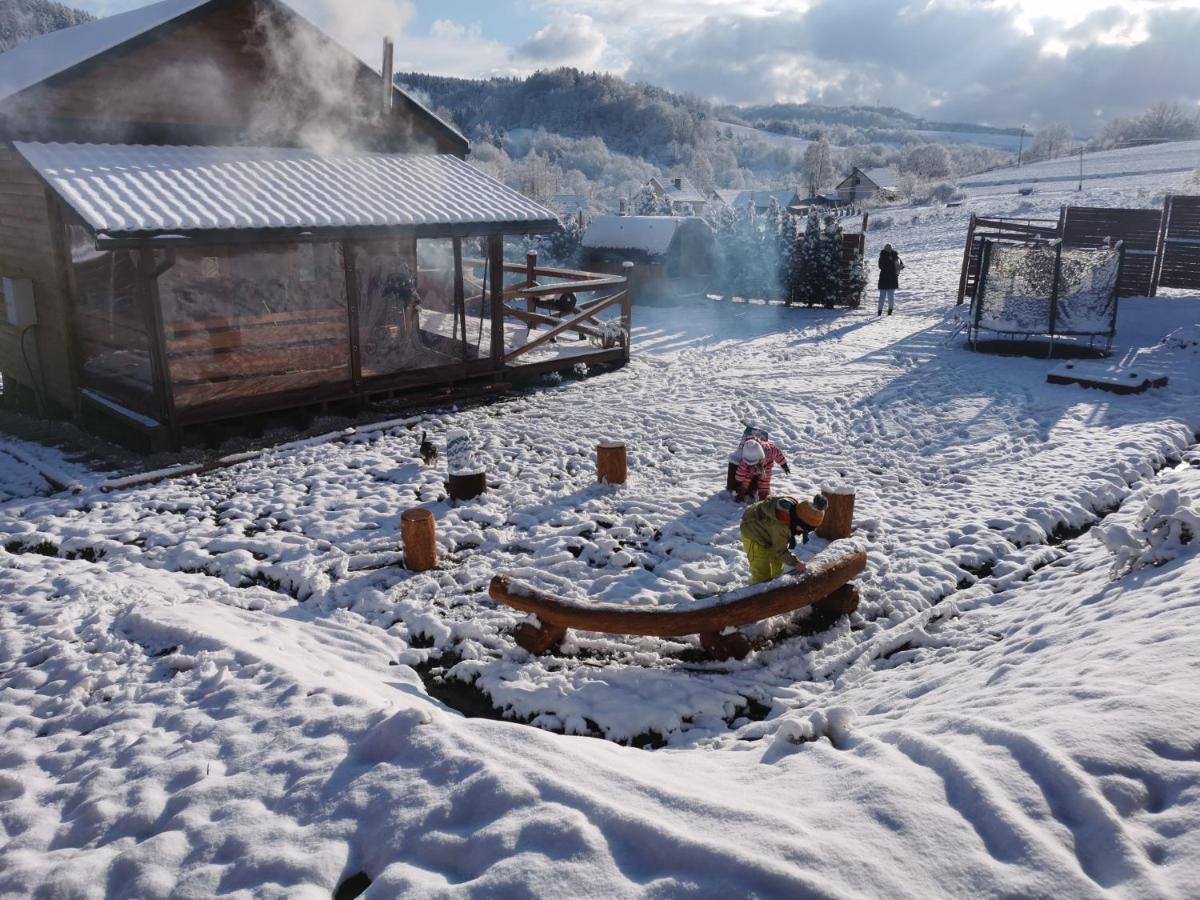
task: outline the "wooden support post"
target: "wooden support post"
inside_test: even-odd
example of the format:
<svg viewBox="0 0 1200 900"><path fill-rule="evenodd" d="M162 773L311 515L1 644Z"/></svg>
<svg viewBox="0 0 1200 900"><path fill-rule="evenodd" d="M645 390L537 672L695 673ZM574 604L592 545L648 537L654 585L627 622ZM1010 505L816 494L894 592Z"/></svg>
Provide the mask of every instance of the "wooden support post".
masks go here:
<svg viewBox="0 0 1200 900"><path fill-rule="evenodd" d="M436 531L434 515L429 509L415 508L403 512L401 518L401 526L405 566L412 571L421 572L435 568L437 564Z"/></svg>
<svg viewBox="0 0 1200 900"><path fill-rule="evenodd" d="M505 367L505 355L504 304L503 235L493 235L488 238L487 246L488 254L488 289L489 293L488 306L491 322L490 336L491 340L490 357L494 368L498 371Z"/></svg>
<svg viewBox="0 0 1200 900"><path fill-rule="evenodd" d="M350 370L353 387L355 394L361 394L362 384L362 373L360 343L359 297L358 278L354 263L355 245L349 241L345 241L340 244L344 269L347 306Z"/></svg>
<svg viewBox="0 0 1200 900"><path fill-rule="evenodd" d="M722 634L718 632L702 632L699 636L701 645L710 656L719 661L725 661L731 659L742 659L749 654L751 648L749 640L743 633L736 631L729 634Z"/></svg>
<svg viewBox="0 0 1200 900"><path fill-rule="evenodd" d="M447 487L449 497L454 500L470 500L487 491L486 471L481 470L476 472L458 473L449 473Z"/></svg>
<svg viewBox="0 0 1200 900"><path fill-rule="evenodd" d="M859 605L859 593L857 587L853 584L847 584L836 590L814 605L817 610L828 615L837 616L848 615L856 611Z"/></svg>
<svg viewBox="0 0 1200 900"><path fill-rule="evenodd" d="M181 448L181 430L177 419L173 386L166 343L165 332L157 281L158 273L153 249L143 244L137 259L137 277L150 353L151 370L157 407L162 421L167 428L172 449L177 450Z"/></svg>
<svg viewBox="0 0 1200 900"><path fill-rule="evenodd" d="M537 252L533 250L529 250L526 256L526 287L535 287L537 283L536 278ZM527 298L527 312L536 312L537 307L536 298L532 296Z"/></svg>
<svg viewBox="0 0 1200 900"><path fill-rule="evenodd" d="M976 213L971 213L968 229L957 297L956 305L964 304L972 247L976 226Z"/></svg>
<svg viewBox="0 0 1200 900"><path fill-rule="evenodd" d="M558 648L565 636L567 631L566 627L549 624L536 625L531 622L523 622L514 628L513 635L517 644L534 655L540 655Z"/></svg>
<svg viewBox="0 0 1200 900"><path fill-rule="evenodd" d="M823 539L832 541L849 537L852 531L855 497L855 489L845 486L826 488L822 491L828 503L821 525L817 528L817 535Z"/></svg>
<svg viewBox="0 0 1200 900"><path fill-rule="evenodd" d="M597 481L614 485L625 484L627 477L627 452L624 442L606 441L600 443L597 447Z"/></svg>
<svg viewBox="0 0 1200 900"><path fill-rule="evenodd" d="M622 264L622 274L626 281L625 292L621 306L621 325L623 333L624 362L629 362L631 355L632 333L632 309L634 298L634 288L633 284L634 272L634 263L625 260Z"/></svg>
<svg viewBox="0 0 1200 900"><path fill-rule="evenodd" d="M455 236L452 240L453 263L454 269L453 279L454 325L454 333L456 337L461 329L461 339L464 345L463 354L464 359L469 358L469 350L467 338L467 327L462 249L462 239Z"/></svg>

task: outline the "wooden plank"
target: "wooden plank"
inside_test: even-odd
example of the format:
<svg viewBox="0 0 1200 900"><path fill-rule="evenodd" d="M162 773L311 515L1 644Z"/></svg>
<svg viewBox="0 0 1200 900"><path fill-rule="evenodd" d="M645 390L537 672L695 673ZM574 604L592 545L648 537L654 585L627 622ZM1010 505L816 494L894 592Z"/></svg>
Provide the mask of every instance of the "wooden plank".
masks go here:
<svg viewBox="0 0 1200 900"><path fill-rule="evenodd" d="M337 386L342 383L349 387L349 366L340 366L328 369L216 382L212 381L177 385L175 389L176 405L182 409L192 409L203 404L213 404L235 400L249 400L254 409L271 403L271 395L314 388L337 390L345 394L351 393ZM181 415L181 422L192 423L220 417L215 411L208 416L197 417L193 414ZM309 394L284 406L299 405L319 399L316 395Z"/></svg>
<svg viewBox="0 0 1200 900"><path fill-rule="evenodd" d="M349 366L349 350L347 342L342 341L296 347L269 353L259 348L253 348L198 355L178 355L172 352L170 356L170 368L173 380L177 385L207 380L256 377L263 375L278 375L315 370L329 370Z"/></svg>
<svg viewBox="0 0 1200 900"><path fill-rule="evenodd" d="M293 346L301 348L330 341L345 343L349 341L348 327L344 317L340 315L338 320L286 325L253 325L205 331L191 331L180 336L168 338L171 355L239 349L272 350Z"/></svg>

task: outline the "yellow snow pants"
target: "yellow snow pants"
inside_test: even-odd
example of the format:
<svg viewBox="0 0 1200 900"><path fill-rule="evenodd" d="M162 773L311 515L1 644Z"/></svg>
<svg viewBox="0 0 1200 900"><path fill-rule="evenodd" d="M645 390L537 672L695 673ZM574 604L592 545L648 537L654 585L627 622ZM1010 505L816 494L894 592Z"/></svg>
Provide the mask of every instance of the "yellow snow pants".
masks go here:
<svg viewBox="0 0 1200 900"><path fill-rule="evenodd" d="M746 537L742 537L742 542L748 558L753 585L771 580L781 575L784 567L782 560L772 556L768 549Z"/></svg>

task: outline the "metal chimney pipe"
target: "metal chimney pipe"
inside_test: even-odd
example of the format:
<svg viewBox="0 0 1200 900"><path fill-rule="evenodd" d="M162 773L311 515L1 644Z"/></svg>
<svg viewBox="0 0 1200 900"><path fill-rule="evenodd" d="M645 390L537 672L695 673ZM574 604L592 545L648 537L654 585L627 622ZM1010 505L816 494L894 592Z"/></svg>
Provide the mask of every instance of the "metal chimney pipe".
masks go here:
<svg viewBox="0 0 1200 900"><path fill-rule="evenodd" d="M383 81L382 108L385 113L391 110L393 103L394 65L394 44L391 38L385 36L383 40L383 54L382 75Z"/></svg>

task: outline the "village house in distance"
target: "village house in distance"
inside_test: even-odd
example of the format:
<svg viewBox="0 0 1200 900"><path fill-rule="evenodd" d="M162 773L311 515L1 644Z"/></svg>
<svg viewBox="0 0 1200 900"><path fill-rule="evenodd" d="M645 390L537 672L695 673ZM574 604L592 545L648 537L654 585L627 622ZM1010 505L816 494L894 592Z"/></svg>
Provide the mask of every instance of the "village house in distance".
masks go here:
<svg viewBox="0 0 1200 900"><path fill-rule="evenodd" d="M429 402L577 363L622 364L629 344L613 346L614 328L605 328L606 346L550 340L562 322L536 312L542 294L517 294L539 279L525 261L504 262L504 238L554 231L557 215L467 164L468 142L458 131L392 84L389 43L381 76L279 0L166 0L31 40L0 56L0 271L6 291L0 325L0 366L7 394L23 393L45 415L75 418L87 427L141 447L179 445L183 430L222 420L332 402L361 403L405 391ZM628 335L629 296L620 277L588 281L585 273L541 276L541 284L576 279L575 293L602 293L566 325L581 337L598 332L597 313L622 313L620 334Z"/></svg>
<svg viewBox="0 0 1200 900"><path fill-rule="evenodd" d="M848 176L836 185L835 190L838 204L852 206L869 203L878 200L889 201L895 199L898 183L898 171L893 168L877 168L866 170L855 167Z"/></svg>

